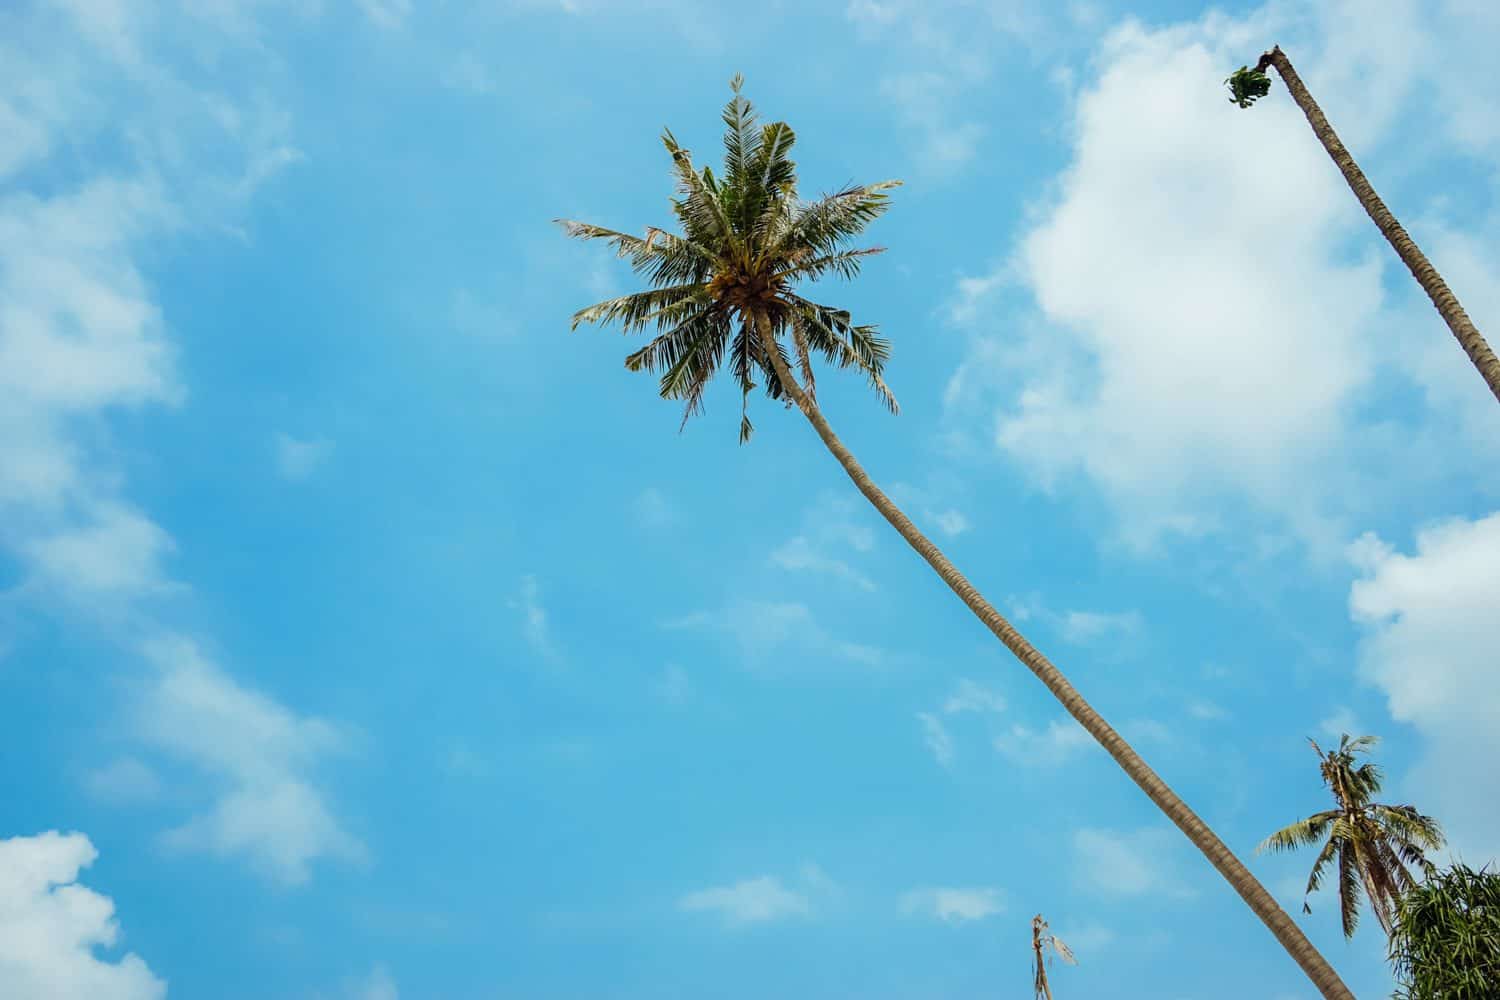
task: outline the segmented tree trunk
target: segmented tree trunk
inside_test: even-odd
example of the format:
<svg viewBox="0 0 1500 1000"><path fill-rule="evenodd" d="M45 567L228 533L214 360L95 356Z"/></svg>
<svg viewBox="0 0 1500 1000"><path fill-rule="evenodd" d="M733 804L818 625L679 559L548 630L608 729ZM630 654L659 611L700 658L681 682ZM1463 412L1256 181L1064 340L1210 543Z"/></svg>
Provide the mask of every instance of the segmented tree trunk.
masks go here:
<svg viewBox="0 0 1500 1000"><path fill-rule="evenodd" d="M952 563L876 485L831 428L817 406L803 392L776 346L769 316L755 316L761 347L780 382L858 489L989 630L1046 686L1062 705L1200 851L1262 921L1327 1000L1353 1000L1353 995L1330 965L1248 869L1213 832L1084 699L1059 670L1025 638L971 585Z"/></svg>
<svg viewBox="0 0 1500 1000"><path fill-rule="evenodd" d="M1500 360L1480 333L1440 274L1385 205L1331 126L1284 53L1277 46L1260 57L1255 70L1263 73L1268 65L1274 66L1317 137L1366 212L1426 293L1496 398L1500 402Z"/></svg>

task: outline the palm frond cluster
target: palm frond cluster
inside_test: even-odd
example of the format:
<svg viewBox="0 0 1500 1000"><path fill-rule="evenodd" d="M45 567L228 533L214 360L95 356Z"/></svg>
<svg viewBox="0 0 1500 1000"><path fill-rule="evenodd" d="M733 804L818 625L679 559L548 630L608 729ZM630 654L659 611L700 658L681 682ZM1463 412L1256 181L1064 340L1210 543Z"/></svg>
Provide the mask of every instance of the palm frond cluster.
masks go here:
<svg viewBox="0 0 1500 1000"><path fill-rule="evenodd" d="M1319 889L1329 864L1337 871L1341 920L1345 936L1352 936L1357 925L1361 896L1366 897L1382 928L1390 935L1397 900L1417 883L1408 866L1432 870L1424 851L1439 849L1445 841L1438 822L1408 805L1388 805L1373 801L1382 787L1382 771L1374 762L1357 760L1379 741L1370 735L1352 738L1344 734L1336 750L1325 752L1314 740L1308 740L1319 757L1321 777L1335 797L1336 807L1313 814L1276 832L1260 844L1256 851L1290 851L1300 847L1321 845L1305 890L1309 895ZM1303 912L1312 912L1305 899Z"/></svg>
<svg viewBox="0 0 1500 1000"><path fill-rule="evenodd" d="M592 305L574 314L572 325L619 323L627 334L654 329L657 336L625 359L627 369L660 372L660 396L686 401L683 423L701 410L704 390L725 359L742 392L741 444L752 435L747 402L759 376L770 399L792 402L767 351L777 351L789 369L793 364L781 339L789 333L806 395L816 400L812 355L816 353L838 367L859 369L893 414L898 404L881 376L891 348L872 325L855 325L849 312L814 302L797 293L797 283L831 275L846 279L857 276L863 259L884 248L847 248L847 244L888 208L886 192L900 181L850 186L808 203L798 199L796 165L789 157L796 135L783 121L759 126L752 104L740 95L741 77L732 80L733 97L723 111L725 158L722 178L705 166L700 172L669 129L661 138L672 159L677 191L671 202L681 233L651 227L640 237L573 220L558 220L571 237L608 240L652 288Z"/></svg>

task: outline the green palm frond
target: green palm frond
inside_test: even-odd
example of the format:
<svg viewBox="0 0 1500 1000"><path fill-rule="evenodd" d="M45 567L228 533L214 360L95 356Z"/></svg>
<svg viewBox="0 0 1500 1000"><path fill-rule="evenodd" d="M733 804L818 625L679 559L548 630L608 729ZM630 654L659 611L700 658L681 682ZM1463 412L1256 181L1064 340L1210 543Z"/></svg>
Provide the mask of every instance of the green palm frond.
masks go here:
<svg viewBox="0 0 1500 1000"><path fill-rule="evenodd" d="M821 254L835 253L844 241L858 235L889 208L889 196L884 192L903 183L898 180L890 180L874 184L853 186L825 196L810 204L802 207L779 241L776 249L780 252L805 248Z"/></svg>
<svg viewBox="0 0 1500 1000"><path fill-rule="evenodd" d="M775 275L779 278L795 278L815 280L831 272L846 280L851 280L858 275L862 258L886 252L884 246L847 250L836 253L797 259Z"/></svg>
<svg viewBox="0 0 1500 1000"><path fill-rule="evenodd" d="M1318 813L1290 825L1270 835L1255 848L1255 853L1259 854L1267 851L1280 852L1291 851L1320 842L1328 832L1330 827L1338 817L1339 813L1333 810Z"/></svg>
<svg viewBox="0 0 1500 1000"><path fill-rule="evenodd" d="M1339 878L1339 895L1341 924L1345 937L1352 937L1357 927L1359 917L1358 910L1363 891L1353 847L1345 845L1337 852L1337 863Z"/></svg>
<svg viewBox="0 0 1500 1000"><path fill-rule="evenodd" d="M1305 889L1304 895L1303 912L1312 913L1307 897L1320 889L1324 871L1330 861L1336 857L1339 843L1330 838L1324 845L1316 858Z"/></svg>
<svg viewBox="0 0 1500 1000"><path fill-rule="evenodd" d="M655 322L660 329L676 321L687 309L700 308L709 302L706 286L694 283L654 289L606 300L587 307L574 314L571 325L574 330L582 323L619 323L626 333L635 332Z"/></svg>
<svg viewBox="0 0 1500 1000"><path fill-rule="evenodd" d="M1444 847L1445 839L1440 823L1432 817L1423 815L1411 805L1392 806L1373 802L1369 808L1372 816L1389 834L1400 839L1404 843L1424 851L1435 851Z"/></svg>
<svg viewBox="0 0 1500 1000"><path fill-rule="evenodd" d="M1247 66L1242 66L1224 81L1231 91L1230 101L1242 109L1250 107L1255 100L1268 94L1270 86L1270 77L1263 72L1251 69Z"/></svg>
<svg viewBox="0 0 1500 1000"><path fill-rule="evenodd" d="M627 356L624 363L628 371L656 371L663 368L672 368L691 349L691 345L702 335L702 330L711 323L713 308L708 305L684 317L678 324L655 338L644 347Z"/></svg>
<svg viewBox="0 0 1500 1000"><path fill-rule="evenodd" d="M590 305L574 314L573 324L617 324L627 333L655 330L655 339L626 358L626 368L661 372L659 395L686 402L684 421L701 410L705 388L720 364L728 364L742 393L741 442L751 437L748 396L758 383L770 398L792 406L792 391L776 373L779 361L794 381L807 383L807 403L816 406L815 357L864 372L872 387L893 413L899 409L882 376L891 346L869 325L855 325L848 312L812 303L797 293L797 285L830 276L857 277L864 259L882 250L846 246L888 207L888 192L898 181L847 187L808 204L798 200L793 130L784 122L760 123L737 75L731 82L732 97L723 110L725 160L722 175L695 166L690 152L665 128L661 140L671 158L676 191L670 201L680 232L648 228L643 237L573 220L558 220L571 237L607 241L652 288ZM761 344L760 325L768 327L767 344Z"/></svg>

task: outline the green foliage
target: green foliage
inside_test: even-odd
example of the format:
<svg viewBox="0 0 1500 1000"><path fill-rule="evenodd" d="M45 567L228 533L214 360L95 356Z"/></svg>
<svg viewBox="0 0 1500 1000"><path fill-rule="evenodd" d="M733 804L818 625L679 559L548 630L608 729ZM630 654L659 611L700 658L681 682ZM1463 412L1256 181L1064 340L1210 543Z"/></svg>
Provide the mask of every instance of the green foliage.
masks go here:
<svg viewBox="0 0 1500 1000"><path fill-rule="evenodd" d="M1381 790L1382 770L1373 762L1357 760L1379 742L1374 736L1350 737L1344 733L1336 750L1325 752L1314 740L1309 741L1320 760L1320 776L1335 798L1335 807L1300 820L1272 834L1255 849L1282 852L1322 844L1305 887L1308 895L1319 890L1330 863L1336 869L1341 921L1346 938L1355 934L1361 900L1366 898L1383 928L1388 929L1394 902L1401 892L1415 884L1408 866L1429 867L1424 851L1441 848L1443 836L1439 823L1408 805L1389 805L1372 801ZM1305 896L1303 912L1312 912Z"/></svg>
<svg viewBox="0 0 1500 1000"><path fill-rule="evenodd" d="M671 202L681 233L649 228L643 238L572 220L558 220L570 237L606 240L652 288L595 304L575 313L571 325L617 323L629 334L654 329L658 336L624 360L628 370L661 372L660 396L687 402L682 424L701 409L703 392L716 371L727 364L742 393L741 443L752 434L746 407L758 373L770 398L792 404L769 353L772 349L792 367L780 335L793 341L809 398L814 392L811 353L817 353L836 366L861 370L881 400L895 413L896 403L881 375L891 348L872 326L854 324L848 312L810 301L794 291L797 283L831 275L848 280L858 275L863 259L882 250L845 246L888 208L886 192L900 181L851 186L808 203L798 199L796 167L789 156L797 137L783 121L760 126L751 103L740 95L741 77L731 80L732 98L723 111L725 159L722 176L693 166L691 155L667 129L661 138L672 161L678 191Z"/></svg>
<svg viewBox="0 0 1500 1000"><path fill-rule="evenodd" d="M1240 108L1249 108L1255 100L1268 94L1270 86L1270 79L1268 75L1243 65L1224 81L1228 85L1231 92L1230 101L1237 104Z"/></svg>
<svg viewBox="0 0 1500 1000"><path fill-rule="evenodd" d="M1477 872L1459 863L1445 870L1430 872L1424 882L1404 892L1397 902L1395 924L1388 951L1400 985L1395 1000L1495 1000L1500 997L1500 874L1482 869Z"/></svg>

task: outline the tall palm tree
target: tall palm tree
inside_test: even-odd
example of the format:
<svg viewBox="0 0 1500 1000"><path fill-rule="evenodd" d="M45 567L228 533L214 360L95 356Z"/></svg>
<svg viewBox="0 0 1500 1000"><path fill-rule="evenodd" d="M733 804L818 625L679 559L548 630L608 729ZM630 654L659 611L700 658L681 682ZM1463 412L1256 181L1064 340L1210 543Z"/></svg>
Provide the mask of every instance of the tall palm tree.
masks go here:
<svg viewBox="0 0 1500 1000"><path fill-rule="evenodd" d="M1062 940L1051 933L1047 923L1041 914L1037 914L1032 920L1032 942L1034 965L1033 983L1035 1000L1053 1000L1046 971L1051 959L1044 955L1044 948L1049 947L1068 964L1076 966L1077 962L1071 950Z"/></svg>
<svg viewBox="0 0 1500 1000"><path fill-rule="evenodd" d="M1019 634L870 478L832 429L816 402L811 356L815 352L838 366L858 369L893 413L897 403L881 376L890 348L871 326L855 325L848 312L814 302L795 291L799 283L830 275L851 279L876 248L848 249L845 245L887 209L887 191L900 182L850 186L807 203L798 198L795 165L789 158L795 135L783 121L758 127L752 107L740 94L740 76L730 83L735 95L724 110L726 159L722 179L705 166L700 173L669 130L662 139L672 159L679 196L671 202L683 233L647 228L644 238L572 220L557 220L572 237L609 241L654 288L589 306L574 315L572 324L618 322L627 333L656 328L656 337L624 360L628 370L661 370L660 396L686 401L683 425L700 408L705 387L724 359L742 391L741 444L753 431L745 409L758 373L770 398L797 406L859 490L973 613L1050 691L1166 815L1190 838L1266 925L1326 997L1352 997L1335 972L1238 858L1083 698L1052 663ZM789 340L806 387L798 383L784 339Z"/></svg>
<svg viewBox="0 0 1500 1000"><path fill-rule="evenodd" d="M1381 768L1371 762L1357 763L1357 755L1367 753L1379 740L1373 736L1352 738L1343 733L1337 750L1325 753L1314 740L1308 739L1319 757L1321 777L1335 797L1335 808L1319 812L1275 832L1255 850L1288 851L1322 842L1306 887L1307 895L1319 889L1326 867L1332 862L1337 865L1341 919L1345 937L1352 937L1356 927L1361 894L1366 897L1388 939L1392 931L1395 903L1402 893L1416 884L1407 865L1430 869L1423 850L1438 850L1444 841L1438 822L1408 805L1392 806L1372 801L1382 786ZM1304 912L1312 912L1304 898Z"/></svg>
<svg viewBox="0 0 1500 1000"><path fill-rule="evenodd" d="M1243 66L1226 80L1231 90L1231 101L1246 109L1268 92L1270 80L1265 71L1268 66L1274 66L1317 137L1366 212L1426 293L1496 398L1500 402L1500 360L1480 333L1440 274L1385 205L1335 132L1282 50L1276 46L1261 56L1253 70Z"/></svg>

